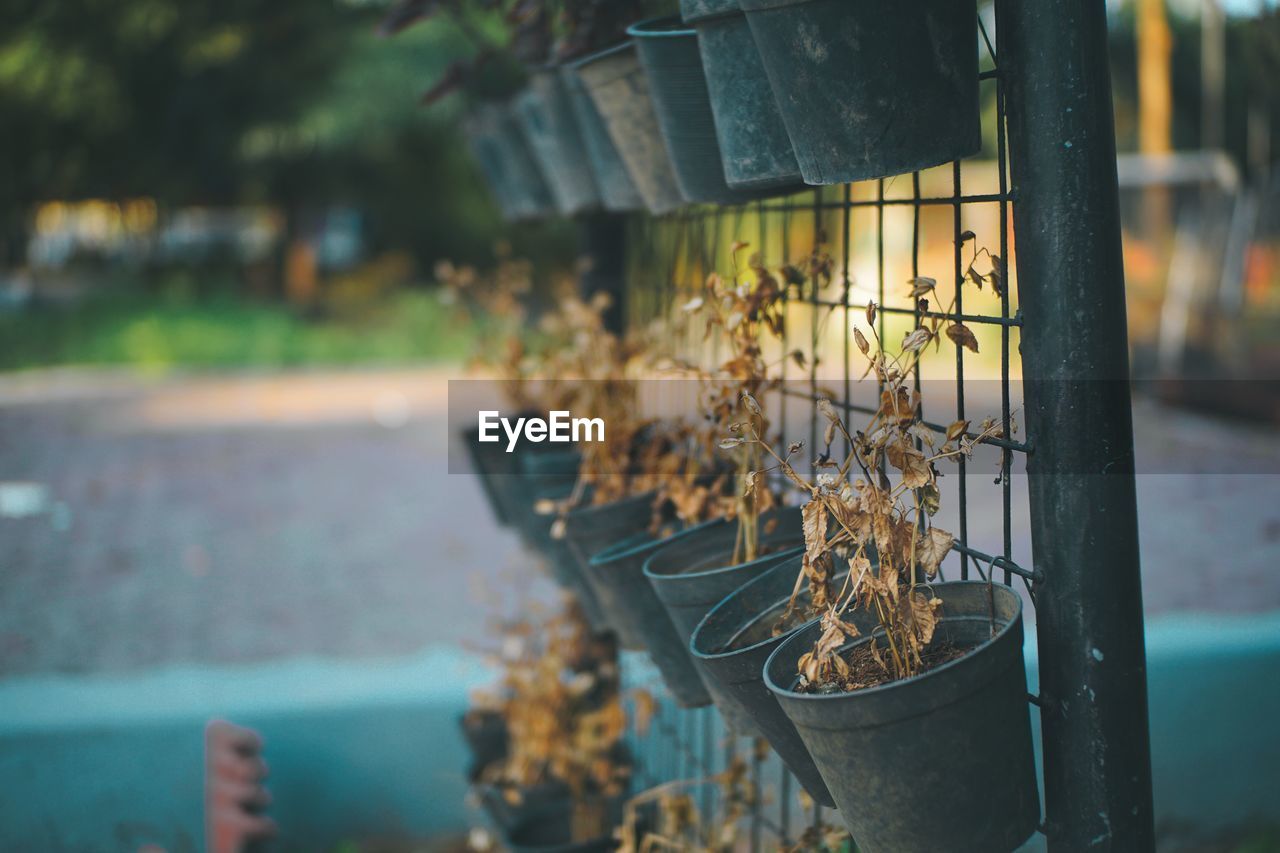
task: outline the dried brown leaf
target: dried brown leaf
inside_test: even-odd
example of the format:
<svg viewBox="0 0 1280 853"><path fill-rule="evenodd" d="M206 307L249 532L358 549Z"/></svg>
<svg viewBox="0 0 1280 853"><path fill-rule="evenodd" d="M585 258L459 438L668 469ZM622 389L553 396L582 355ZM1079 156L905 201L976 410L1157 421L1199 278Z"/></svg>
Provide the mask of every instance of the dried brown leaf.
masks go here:
<svg viewBox="0 0 1280 853"><path fill-rule="evenodd" d="M935 526L931 526L917 541L916 548L916 559L919 566L928 576L932 577L936 574L941 563L954 546L954 536L950 533Z"/></svg>
<svg viewBox="0 0 1280 853"><path fill-rule="evenodd" d="M928 344L933 337L933 333L928 328L920 327L907 334L903 339L902 348L904 352L913 352L921 349Z"/></svg>
<svg viewBox="0 0 1280 853"><path fill-rule="evenodd" d="M802 527L806 548L806 554L811 561L816 560L827 550L826 536L827 526L827 511L824 501L815 498L802 506Z"/></svg>
<svg viewBox="0 0 1280 853"><path fill-rule="evenodd" d="M973 332L966 326L960 323L955 323L947 327L946 332L948 338L958 345L962 346L969 349L976 354L979 351L978 342Z"/></svg>
<svg viewBox="0 0 1280 853"><path fill-rule="evenodd" d="M917 277L909 280L908 284L911 286L909 296L913 298L921 297L935 290L937 285L937 281L930 277Z"/></svg>

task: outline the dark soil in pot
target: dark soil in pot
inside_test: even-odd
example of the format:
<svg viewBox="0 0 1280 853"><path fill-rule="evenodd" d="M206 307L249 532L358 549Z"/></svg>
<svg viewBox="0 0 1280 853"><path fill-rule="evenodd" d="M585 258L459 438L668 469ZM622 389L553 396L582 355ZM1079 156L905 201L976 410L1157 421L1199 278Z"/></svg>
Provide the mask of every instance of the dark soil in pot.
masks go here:
<svg viewBox="0 0 1280 853"><path fill-rule="evenodd" d="M626 167L628 175L650 213L660 215L678 209L684 203L662 136L647 79L633 43L629 42L581 59L570 66L583 82L604 123L609 136Z"/></svg>
<svg viewBox="0 0 1280 853"><path fill-rule="evenodd" d="M858 690L828 694L797 692L796 661L812 647L821 630L816 622L803 627L773 651L764 668L765 682L803 739L849 830L865 853L940 850L962 853L999 853L1016 849L1038 828L1040 816L1024 662L1021 599L1008 587L971 580L933 585L944 604L934 642L967 650L964 654L912 678ZM845 647L846 655L871 639L866 635Z"/></svg>
<svg viewBox="0 0 1280 853"><path fill-rule="evenodd" d="M806 189L797 160L747 20L736 0L681 0L681 11L684 22L696 29L727 185L732 188L745 190L776 188L792 192Z"/></svg>
<svg viewBox="0 0 1280 853"><path fill-rule="evenodd" d="M770 654L807 621L808 589L806 585L798 597L794 615L775 637L774 631L785 614L801 568L801 558L791 558L777 564L757 578L739 587L706 615L691 637L691 649L703 672L708 689L727 722L739 732L764 737L810 795L821 805L832 807L835 803L795 728L763 681L763 668ZM851 613L850 621L865 622L869 632L873 620ZM838 583L848 573L843 571L835 577Z"/></svg>
<svg viewBox="0 0 1280 853"><path fill-rule="evenodd" d="M527 89L515 99L516 115L555 200L557 209L563 214L570 215L596 208L600 205L600 196L587 161L586 150L563 78L557 69L545 69L532 74Z"/></svg>
<svg viewBox="0 0 1280 853"><path fill-rule="evenodd" d="M577 71L569 67L562 67L560 72L576 118L589 164L604 207L612 212L626 212L642 209L645 203L632 181L626 166L611 137L607 126Z"/></svg>
<svg viewBox="0 0 1280 853"><path fill-rule="evenodd" d="M976 3L951 0L751 0L740 0L806 182L813 184L842 183L902 174L975 154L981 149Z"/></svg>
<svg viewBox="0 0 1280 853"><path fill-rule="evenodd" d="M661 540L643 533L592 557L587 568L600 595L600 604L610 624L615 624L649 654L677 702L684 707L701 707L710 703L710 697L687 649L687 642L677 630L644 573L644 565L651 555L672 543L697 535L709 527L723 525L724 521L713 521L692 527Z"/></svg>

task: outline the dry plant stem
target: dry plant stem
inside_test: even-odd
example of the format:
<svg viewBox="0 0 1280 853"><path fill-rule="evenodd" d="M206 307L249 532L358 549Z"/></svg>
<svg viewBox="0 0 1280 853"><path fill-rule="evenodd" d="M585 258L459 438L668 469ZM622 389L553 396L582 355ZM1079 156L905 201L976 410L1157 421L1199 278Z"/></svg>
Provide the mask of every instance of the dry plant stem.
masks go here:
<svg viewBox="0 0 1280 853"><path fill-rule="evenodd" d="M771 456L776 469L809 495L803 510L806 551L787 611L792 613L805 577L812 587L829 584L832 556L848 560L851 569L837 594L820 609L823 630L812 651L798 661L802 685L842 685L851 672L840 651L860 630L842 618L849 608L859 605L874 614L880 628L868 647L872 657L894 681L918 674L924 665L922 650L932 639L941 602L923 583L936 575L942 560L954 545L954 537L928 521L939 509L936 462L971 455L975 446L1003 432L1004 427L989 418L980 433L973 435L966 420L951 424L942 447L936 450L934 433L920 424L920 390L906 387L930 342L940 346L944 335L957 346L977 351L977 338L962 323L947 319L954 315L959 286L943 312L929 312L927 296L935 295L936 281L925 277L911 280L911 298L917 299L923 319L904 338L899 353L889 353L875 324L877 305L867 305L867 324L875 346L855 327L854 337L880 387L880 404L864 430L852 434L828 400L818 400L818 410L828 419L824 452L813 464L826 469L811 480L799 476L790 461L801 445L794 445L784 457L773 451L761 432L751 428L744 443ZM979 285L988 280L997 290L1003 286L994 273L979 274L973 264L982 254L976 250L965 280ZM835 436L842 436L850 449L838 465L830 456ZM873 569L869 555L873 543L877 567Z"/></svg>

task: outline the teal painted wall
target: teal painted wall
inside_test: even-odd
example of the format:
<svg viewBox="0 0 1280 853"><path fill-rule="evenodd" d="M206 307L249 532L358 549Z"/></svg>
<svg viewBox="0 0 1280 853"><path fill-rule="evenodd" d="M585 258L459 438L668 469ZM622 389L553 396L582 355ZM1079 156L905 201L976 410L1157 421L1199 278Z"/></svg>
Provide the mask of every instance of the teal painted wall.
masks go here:
<svg viewBox="0 0 1280 853"><path fill-rule="evenodd" d="M201 849L202 728L208 718L219 715L263 732L275 801L270 812L285 830L279 850L322 851L345 838L364 835L424 834L465 829L471 818L464 801L466 756L455 724L471 690L492 677L474 658L441 647L407 659L357 662L297 661L247 667L167 670L128 677L30 678L0 683L0 850L10 853L73 851L136 851L140 843L159 843L172 852ZM1260 820L1280 822L1280 803L1271 786L1280 757L1280 614L1244 617L1169 616L1148 623L1149 680L1157 819L1211 830ZM1035 686L1034 636L1028 640L1028 668Z"/></svg>

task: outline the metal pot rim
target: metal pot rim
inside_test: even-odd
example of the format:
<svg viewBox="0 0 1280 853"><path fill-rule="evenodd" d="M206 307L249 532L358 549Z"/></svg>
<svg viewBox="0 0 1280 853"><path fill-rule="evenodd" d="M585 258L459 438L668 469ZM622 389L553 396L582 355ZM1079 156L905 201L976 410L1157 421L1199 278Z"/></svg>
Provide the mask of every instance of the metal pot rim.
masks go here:
<svg viewBox="0 0 1280 853"><path fill-rule="evenodd" d="M646 541L628 545L630 539L624 540L616 545L592 557L589 562L592 567L604 567L615 562L633 558L647 550L657 550L702 529L719 523L723 523L724 519L714 519L683 529L665 538L659 539L649 537Z"/></svg>
<svg viewBox="0 0 1280 853"><path fill-rule="evenodd" d="M635 38L657 39L674 38L696 38L696 29L686 26L678 14L652 18L641 21L631 25L627 28L627 34ZM673 28L672 24L679 25Z"/></svg>
<svg viewBox="0 0 1280 853"><path fill-rule="evenodd" d="M1013 615L1003 624L995 634L956 658L911 678L892 681L879 685L850 692L829 694L798 693L787 687L780 687L774 680L771 673L773 660L797 639L798 635L817 621L808 623L799 629L774 650L765 664L763 674L765 684L774 694L785 695L788 701L817 702L884 695L895 689L917 684L934 676L947 673L995 644L1021 625L1023 607L1022 600L1013 589L1003 584L978 580L965 580L930 584L938 587L979 586L992 588L993 594L1008 595L1015 604ZM868 635L856 639L843 646L841 652L870 641L874 635Z"/></svg>

